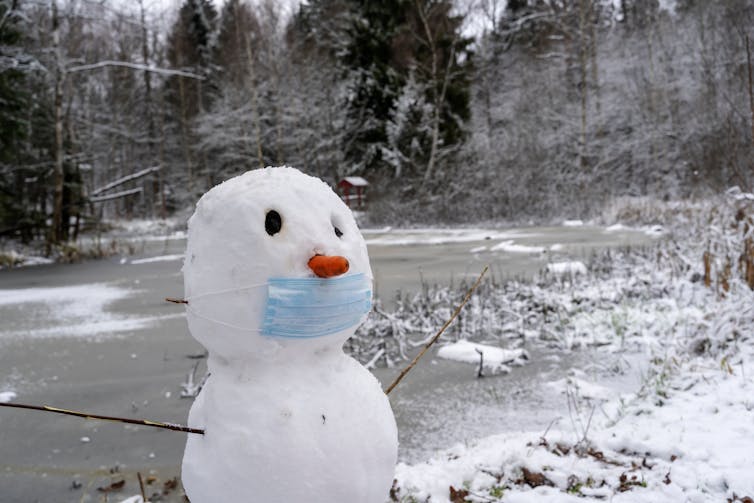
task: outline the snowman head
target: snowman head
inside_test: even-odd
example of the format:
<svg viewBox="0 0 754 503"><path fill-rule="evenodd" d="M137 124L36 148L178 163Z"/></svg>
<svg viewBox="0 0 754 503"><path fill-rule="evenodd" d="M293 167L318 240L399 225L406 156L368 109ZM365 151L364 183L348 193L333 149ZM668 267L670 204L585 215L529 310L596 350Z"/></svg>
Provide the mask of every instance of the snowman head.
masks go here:
<svg viewBox="0 0 754 503"><path fill-rule="evenodd" d="M225 359L246 358L270 358L289 349L317 349L341 346L365 317L358 312L354 318L340 318L341 324L331 325L333 304L315 293L325 291L340 304L350 295L371 295L372 274L364 240L349 209L326 183L292 168L277 167L250 171L214 187L201 198L188 225L187 250L183 269L186 298L188 302L187 317L191 334L212 353ZM292 299L301 309L274 311L275 301L285 303ZM298 311L304 318L286 320L285 316Z"/></svg>

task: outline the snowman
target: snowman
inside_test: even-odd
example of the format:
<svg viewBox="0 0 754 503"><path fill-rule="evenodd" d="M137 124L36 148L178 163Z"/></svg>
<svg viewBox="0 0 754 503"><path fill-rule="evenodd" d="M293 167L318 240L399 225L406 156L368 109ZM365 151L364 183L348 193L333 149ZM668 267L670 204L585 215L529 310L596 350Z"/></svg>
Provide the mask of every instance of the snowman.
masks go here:
<svg viewBox="0 0 754 503"><path fill-rule="evenodd" d="M372 273L365 243L349 209L324 182L287 166L250 171L214 187L201 198L189 222L186 257L183 268L189 330L208 350L208 368L210 375L189 412L189 426L206 430L204 435L189 435L182 464L183 485L192 503L239 502L384 503L392 483L397 455L397 430L388 399L371 373L342 351L342 346L365 318L371 306Z"/></svg>

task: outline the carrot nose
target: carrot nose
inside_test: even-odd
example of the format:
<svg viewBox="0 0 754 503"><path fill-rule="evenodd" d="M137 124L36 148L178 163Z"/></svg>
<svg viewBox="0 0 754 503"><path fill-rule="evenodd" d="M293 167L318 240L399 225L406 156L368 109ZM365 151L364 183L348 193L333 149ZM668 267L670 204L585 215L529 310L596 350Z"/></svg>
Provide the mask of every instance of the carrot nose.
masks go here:
<svg viewBox="0 0 754 503"><path fill-rule="evenodd" d="M326 278L337 276L346 273L349 269L349 262L345 257L339 256L332 256L316 255L309 260L308 265L313 272L319 277Z"/></svg>

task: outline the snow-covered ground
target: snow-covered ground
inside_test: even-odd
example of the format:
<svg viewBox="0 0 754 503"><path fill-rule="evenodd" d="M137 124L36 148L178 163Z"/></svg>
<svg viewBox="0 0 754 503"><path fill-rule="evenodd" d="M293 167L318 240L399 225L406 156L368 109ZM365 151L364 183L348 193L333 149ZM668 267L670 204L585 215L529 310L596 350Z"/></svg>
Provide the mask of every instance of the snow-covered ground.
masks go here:
<svg viewBox="0 0 754 503"><path fill-rule="evenodd" d="M563 501L665 502L752 501L754 486L754 293L745 280L747 239L751 240L753 227L738 224L745 216L719 207L701 226L685 226L686 235L647 254L620 255L590 262L588 271L577 268L578 273L549 284L545 276L533 285L516 285L517 293L502 287L484 294L515 320L526 337L564 349L591 346L614 356L633 348L645 352L648 368L640 389L621 395L575 369L572 377L551 382L547 386L561 391L569 409L564 417L553 416L551 426L543 430L508 431L470 443L452 446L424 462L398 465L391 500L406 502L520 502ZM467 323L488 323L490 308L480 301ZM705 278L701 252L711 253L709 276ZM501 344L511 344L513 337L497 332ZM572 267L547 267L555 275ZM551 310L551 317L538 315L537 310ZM505 325L505 316L491 322ZM520 297L528 308L521 309ZM568 288L556 288L559 281Z"/></svg>
<svg viewBox="0 0 754 503"><path fill-rule="evenodd" d="M606 401L576 396L572 417L558 419L548 431L508 432L479 440L471 445L456 445L426 462L413 465L399 464L396 471L396 500L445 502L468 501L482 502L503 501L519 502L608 500L618 502L680 502L735 501L754 495L754 377L746 375L746 368L753 360L747 357L730 366L705 358L693 359L678 365L671 364L661 373L649 377L644 388L634 395Z"/></svg>

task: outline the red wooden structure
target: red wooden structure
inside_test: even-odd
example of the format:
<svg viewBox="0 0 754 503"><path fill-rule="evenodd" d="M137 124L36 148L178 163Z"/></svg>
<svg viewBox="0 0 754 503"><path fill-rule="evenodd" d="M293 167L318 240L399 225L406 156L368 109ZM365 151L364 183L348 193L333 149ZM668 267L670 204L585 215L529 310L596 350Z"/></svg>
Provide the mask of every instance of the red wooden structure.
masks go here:
<svg viewBox="0 0 754 503"><path fill-rule="evenodd" d="M353 209L361 209L365 206L366 196L364 193L365 189L369 184L364 178L356 176L350 176L344 178L338 183L338 187L341 191L341 197L348 206Z"/></svg>

